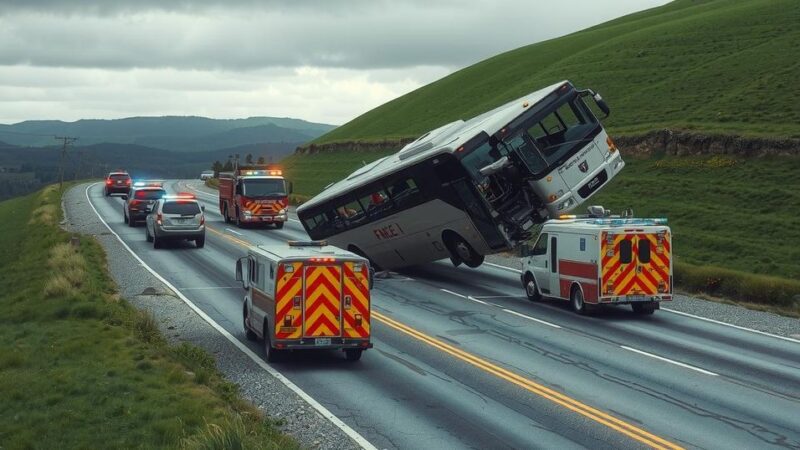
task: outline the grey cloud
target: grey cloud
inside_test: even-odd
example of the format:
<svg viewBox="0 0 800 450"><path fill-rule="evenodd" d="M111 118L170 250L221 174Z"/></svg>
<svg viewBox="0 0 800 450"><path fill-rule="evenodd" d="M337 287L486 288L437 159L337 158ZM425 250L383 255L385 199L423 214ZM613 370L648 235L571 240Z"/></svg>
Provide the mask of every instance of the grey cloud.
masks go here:
<svg viewBox="0 0 800 450"><path fill-rule="evenodd" d="M370 1L343 2L236 1L234 7L205 14L198 13L195 9L218 7L220 2L209 0L184 1L175 3L146 0L138 3L93 1L88 8L117 7L123 12L126 5L136 4L136 12L107 16L83 14L76 8L68 18L43 13L48 5L66 7L68 3L51 0L29 1L11 0L18 12L0 15L0 65L28 64L37 66L90 67L121 69L136 67L151 68L253 70L260 68L310 66L352 68L392 68L431 65L446 67L462 66L503 51L596 23L641 6L643 0L618 0L613 7L586 0L562 0L560 8L554 12L550 5L519 0L497 3L486 0L471 3L469 9L456 2L432 2L426 7L421 0L408 0L404 2ZM156 8L161 3L174 5L175 12ZM260 6L251 10L246 6L256 3ZM648 0L653 5L664 0Z"/></svg>

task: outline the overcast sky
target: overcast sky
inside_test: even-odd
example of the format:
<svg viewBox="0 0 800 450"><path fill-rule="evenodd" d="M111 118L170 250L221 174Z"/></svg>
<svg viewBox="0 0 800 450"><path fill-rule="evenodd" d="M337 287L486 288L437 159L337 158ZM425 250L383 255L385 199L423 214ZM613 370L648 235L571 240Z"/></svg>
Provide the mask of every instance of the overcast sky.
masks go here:
<svg viewBox="0 0 800 450"><path fill-rule="evenodd" d="M549 38L560 36L622 15L664 4L667 0L357 0L0 0L0 124L31 119L113 118L162 115L198 115L219 118L259 116L286 116L339 125L370 109L458 69L498 53Z"/></svg>

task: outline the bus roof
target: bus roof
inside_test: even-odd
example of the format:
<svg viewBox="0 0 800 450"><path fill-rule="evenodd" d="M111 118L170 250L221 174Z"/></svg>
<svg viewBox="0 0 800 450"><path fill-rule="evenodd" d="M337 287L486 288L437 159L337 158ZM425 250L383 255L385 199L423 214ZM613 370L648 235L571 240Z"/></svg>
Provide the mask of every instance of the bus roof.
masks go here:
<svg viewBox="0 0 800 450"><path fill-rule="evenodd" d="M404 147L396 153L377 160L357 169L346 178L330 185L310 200L299 207L298 211L314 207L351 190L405 168L433 155L456 152L459 147L482 132L490 136L498 132L526 110L540 102L548 95L565 85L573 86L569 81L564 80L507 103L466 121L458 120L428 132Z"/></svg>

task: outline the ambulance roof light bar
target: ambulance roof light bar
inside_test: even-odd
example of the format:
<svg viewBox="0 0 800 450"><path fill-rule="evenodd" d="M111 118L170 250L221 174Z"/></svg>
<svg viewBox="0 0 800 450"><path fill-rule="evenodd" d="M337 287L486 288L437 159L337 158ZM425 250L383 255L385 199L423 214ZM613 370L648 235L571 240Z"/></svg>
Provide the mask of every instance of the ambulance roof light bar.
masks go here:
<svg viewBox="0 0 800 450"><path fill-rule="evenodd" d="M668 218L612 218L610 219L597 219L589 221L589 223L600 225L616 226L631 225L668 225Z"/></svg>

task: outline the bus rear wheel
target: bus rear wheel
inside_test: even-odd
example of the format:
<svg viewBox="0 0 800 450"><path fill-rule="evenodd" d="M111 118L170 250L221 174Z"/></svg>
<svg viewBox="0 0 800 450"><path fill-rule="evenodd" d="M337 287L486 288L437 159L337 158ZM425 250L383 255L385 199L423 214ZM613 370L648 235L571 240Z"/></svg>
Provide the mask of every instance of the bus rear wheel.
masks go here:
<svg viewBox="0 0 800 450"><path fill-rule="evenodd" d="M450 252L450 258L454 265L457 266L462 262L469 267L476 268L480 266L484 261L484 256L477 253L468 242L467 242L460 236L454 233L448 233L445 238L445 242L447 247Z"/></svg>

